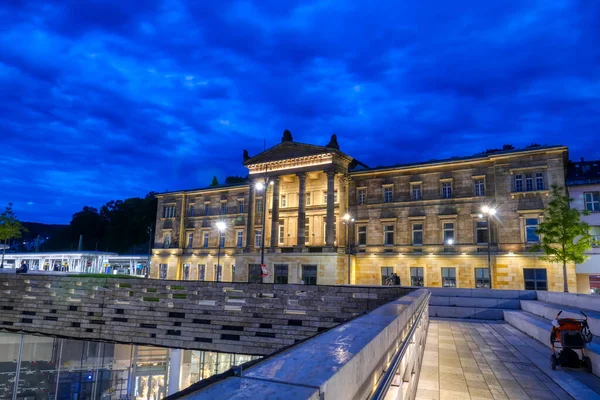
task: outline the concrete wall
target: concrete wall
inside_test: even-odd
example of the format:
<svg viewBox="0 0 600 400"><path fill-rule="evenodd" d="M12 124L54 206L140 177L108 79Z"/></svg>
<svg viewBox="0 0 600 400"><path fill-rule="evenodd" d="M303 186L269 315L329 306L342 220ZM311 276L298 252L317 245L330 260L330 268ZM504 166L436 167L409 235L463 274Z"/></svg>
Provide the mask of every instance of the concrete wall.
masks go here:
<svg viewBox="0 0 600 400"><path fill-rule="evenodd" d="M174 281L107 278L80 278L73 276L26 275L0 274L0 328L10 331L19 331L91 340L99 340L186 349L206 350L255 355L266 355L328 329L408 293L412 289L387 286L383 287L286 285Z"/></svg>
<svg viewBox="0 0 600 400"><path fill-rule="evenodd" d="M415 328L414 337L407 339L408 348L393 374L394 378L386 397L402 400L415 398L428 325L427 301L429 296L427 290L418 290L402 298L382 306L370 313L264 360L242 372L242 376L225 378L212 384L201 382L172 397L171 399L222 398L264 398L332 400L343 399L365 399L372 393L403 341L402 337L412 326L421 308L423 313Z"/></svg>

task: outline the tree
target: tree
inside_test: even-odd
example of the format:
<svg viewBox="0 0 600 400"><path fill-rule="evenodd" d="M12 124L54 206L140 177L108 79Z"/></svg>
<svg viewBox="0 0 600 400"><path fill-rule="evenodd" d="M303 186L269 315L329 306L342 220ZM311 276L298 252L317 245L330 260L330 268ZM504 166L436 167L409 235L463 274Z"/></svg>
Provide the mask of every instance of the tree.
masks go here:
<svg viewBox="0 0 600 400"><path fill-rule="evenodd" d="M12 203L9 203L4 212L0 214L0 241L4 241L4 244L2 252L2 258L0 262L0 268L3 268L3 264L6 250L7 244L9 240L14 239L21 237L22 232L27 231L21 224L18 220L12 209Z"/></svg>
<svg viewBox="0 0 600 400"><path fill-rule="evenodd" d="M546 255L539 258L554 263L563 263L564 292L568 292L567 272L566 267L567 263L581 264L588 258L584 253L592 247L593 238L589 231L589 225L580 219L580 215L586 215L590 212L570 208L571 200L561 186L553 185L551 189L551 200L546 208L544 221L540 223L536 232L540 237L540 243L532 248L532 251L543 251Z"/></svg>
<svg viewBox="0 0 600 400"><path fill-rule="evenodd" d="M214 176L210 186L218 186L219 184L218 180L216 176Z"/></svg>

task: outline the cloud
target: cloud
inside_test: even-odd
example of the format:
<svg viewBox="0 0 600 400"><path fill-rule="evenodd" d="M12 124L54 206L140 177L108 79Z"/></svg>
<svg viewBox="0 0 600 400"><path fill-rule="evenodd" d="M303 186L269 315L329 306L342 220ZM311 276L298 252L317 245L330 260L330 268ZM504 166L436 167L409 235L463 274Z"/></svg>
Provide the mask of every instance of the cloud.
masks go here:
<svg viewBox="0 0 600 400"><path fill-rule="evenodd" d="M600 123L600 5L588 2L556 1L504 1L491 4L472 1L416 3L323 0L282 2L145 0L136 2L72 0L56 3L34 0L23 2L11 1L0 4L0 82L4 95L0 101L1 148L0 203L13 202L20 219L64 223L84 205L98 206L111 199L144 195L148 192L200 187L210 183L212 176L245 175L240 156L244 147L254 154L279 142L283 129L290 129L297 141L324 145L335 132L343 151L370 165L385 165L472 154L507 143L522 147L533 142L569 145L572 157L600 158L600 150L592 146Z"/></svg>

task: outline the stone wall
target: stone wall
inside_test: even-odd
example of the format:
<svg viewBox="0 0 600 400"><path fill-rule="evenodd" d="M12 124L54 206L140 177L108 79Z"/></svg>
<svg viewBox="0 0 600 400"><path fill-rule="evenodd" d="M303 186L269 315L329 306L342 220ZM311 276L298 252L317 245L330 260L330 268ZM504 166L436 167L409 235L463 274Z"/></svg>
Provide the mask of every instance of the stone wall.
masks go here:
<svg viewBox="0 0 600 400"><path fill-rule="evenodd" d="M0 329L89 340L98 340L189 349L217 351L258 355L265 355L305 339L407 294L411 289L396 287L282 285L105 278L89 278L70 276L0 274Z"/></svg>

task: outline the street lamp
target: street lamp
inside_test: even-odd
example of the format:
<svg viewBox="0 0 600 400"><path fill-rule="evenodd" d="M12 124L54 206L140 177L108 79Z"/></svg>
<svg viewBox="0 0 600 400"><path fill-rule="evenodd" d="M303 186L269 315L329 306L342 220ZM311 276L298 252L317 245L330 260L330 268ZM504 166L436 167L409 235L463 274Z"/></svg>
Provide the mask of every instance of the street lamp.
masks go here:
<svg viewBox="0 0 600 400"><path fill-rule="evenodd" d="M145 274L144 273L146 279L147 277L148 279L150 270L151 262L152 242L153 232L153 227L151 224L147 229L147 231L149 236L149 240L148 259Z"/></svg>
<svg viewBox="0 0 600 400"><path fill-rule="evenodd" d="M265 233L266 219L267 196L266 196L268 180L267 181L266 169L265 171L264 182L258 181L255 185L256 190L260 191L264 190L263 200L262 215L261 250L261 259L260 263L261 269L261 283L264 283L264 279L262 275L262 269L264 265L265 241L266 231ZM269 183L272 184L273 182Z"/></svg>
<svg viewBox="0 0 600 400"><path fill-rule="evenodd" d="M220 264L220 258L222 242L221 237L222 239L222 233L226 230L226 226L225 222L221 221L216 222L216 227L219 233L218 241L219 239L218 251L217 268L215 280L218 281L219 277L219 273L220 273L222 277L222 272Z"/></svg>
<svg viewBox="0 0 600 400"><path fill-rule="evenodd" d="M354 218L352 218L350 214L346 213L343 217L344 221L344 223L346 226L346 238L347 244L348 266L348 284L352 283L351 282L351 260L350 243L349 230L349 226L350 222L354 222Z"/></svg>
<svg viewBox="0 0 600 400"><path fill-rule="evenodd" d="M485 216L486 220L487 232L487 244L488 266L488 270L490 282L490 288L492 288L492 282L491 259L491 233L490 216L495 216L497 212L496 208L485 205L481 208L481 212L478 217L482 218Z"/></svg>

